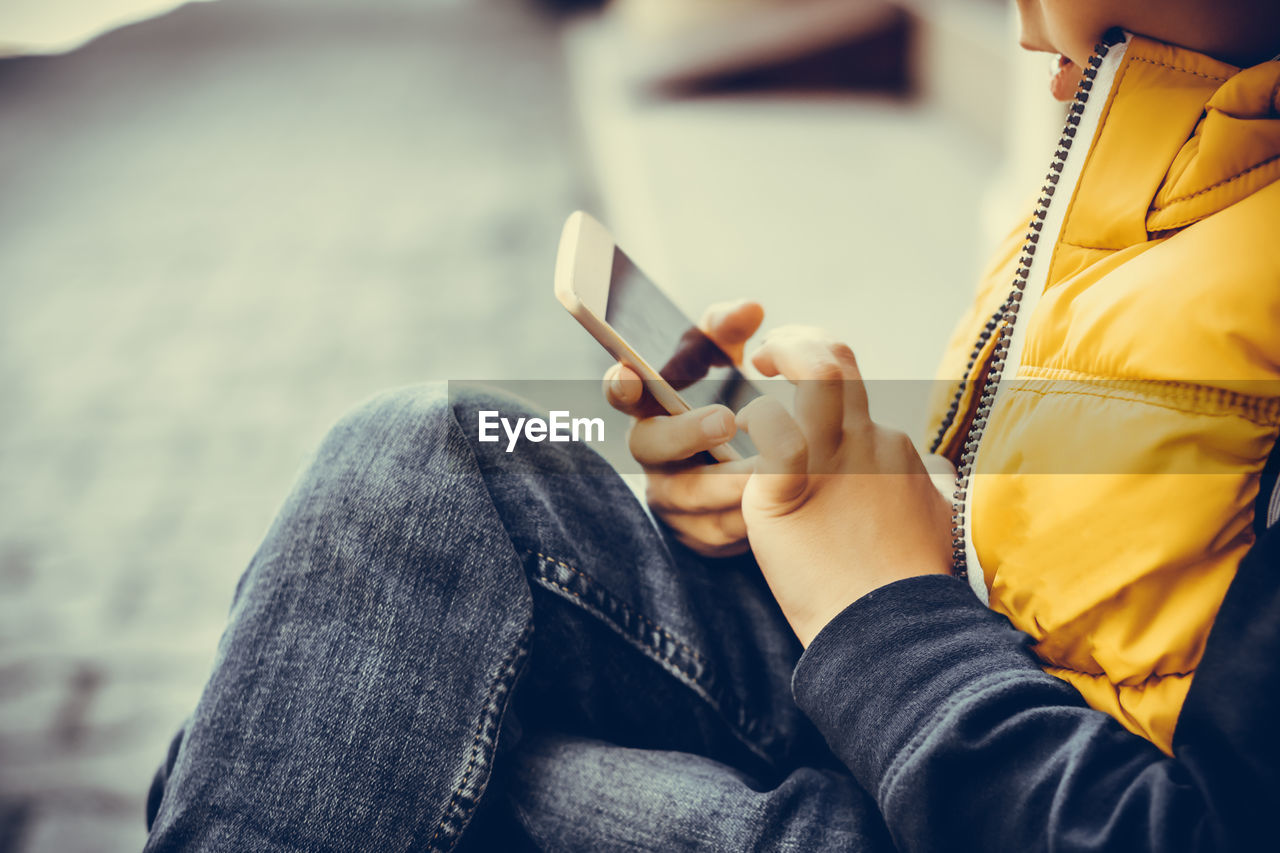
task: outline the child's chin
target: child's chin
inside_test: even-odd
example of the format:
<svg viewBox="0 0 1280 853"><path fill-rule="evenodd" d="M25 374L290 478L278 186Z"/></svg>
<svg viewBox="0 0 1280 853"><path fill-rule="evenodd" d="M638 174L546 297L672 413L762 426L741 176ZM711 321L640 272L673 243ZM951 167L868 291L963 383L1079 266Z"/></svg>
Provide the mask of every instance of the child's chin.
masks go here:
<svg viewBox="0 0 1280 853"><path fill-rule="evenodd" d="M1058 101L1065 102L1072 100L1079 85L1082 75L1081 68L1065 56L1058 55L1052 62L1052 69L1053 73L1050 82L1050 90L1053 97Z"/></svg>

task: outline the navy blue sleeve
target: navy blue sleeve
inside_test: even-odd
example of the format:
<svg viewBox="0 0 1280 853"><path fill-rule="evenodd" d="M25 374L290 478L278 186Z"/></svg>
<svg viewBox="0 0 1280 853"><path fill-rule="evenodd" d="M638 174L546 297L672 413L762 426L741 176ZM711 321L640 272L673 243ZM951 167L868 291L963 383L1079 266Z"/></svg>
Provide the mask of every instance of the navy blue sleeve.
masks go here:
<svg viewBox="0 0 1280 853"><path fill-rule="evenodd" d="M886 586L850 605L817 636L798 663L793 682L795 697L863 787L874 796L901 851L1121 851L1125 853L1275 849L1271 827L1280 808L1280 543L1278 528L1267 533L1244 559L1219 613L1177 727L1172 758L1104 714L1089 708L1071 686L1044 673L1030 648L1031 639L980 603L964 583L942 575L914 578Z"/></svg>

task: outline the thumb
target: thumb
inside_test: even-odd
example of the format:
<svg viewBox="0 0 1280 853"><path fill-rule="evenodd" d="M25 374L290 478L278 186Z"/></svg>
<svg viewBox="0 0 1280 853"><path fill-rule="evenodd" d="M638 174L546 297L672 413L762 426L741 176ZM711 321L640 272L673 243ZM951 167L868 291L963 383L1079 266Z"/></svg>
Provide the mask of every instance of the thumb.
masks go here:
<svg viewBox="0 0 1280 853"><path fill-rule="evenodd" d="M716 303L708 308L699 324L699 328L733 359L735 364L742 364L745 342L759 330L764 318L764 309L759 303L751 300L742 300L735 302Z"/></svg>
<svg viewBox="0 0 1280 853"><path fill-rule="evenodd" d="M755 399L740 411L737 417L738 426L747 432L759 452L754 478L762 496L771 509L787 512L804 496L808 483L808 447L803 431L782 405L775 399L763 396Z"/></svg>

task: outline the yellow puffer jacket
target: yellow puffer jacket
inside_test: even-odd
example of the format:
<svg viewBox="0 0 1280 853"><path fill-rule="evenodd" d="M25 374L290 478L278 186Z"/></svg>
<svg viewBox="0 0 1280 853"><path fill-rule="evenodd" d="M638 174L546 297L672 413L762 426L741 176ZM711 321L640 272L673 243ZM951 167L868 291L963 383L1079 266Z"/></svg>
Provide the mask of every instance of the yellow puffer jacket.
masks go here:
<svg viewBox="0 0 1280 853"><path fill-rule="evenodd" d="M1240 70L1200 54L1118 32L1094 55L1035 218L1006 243L948 349L940 375L956 381L934 401L935 448L959 466L956 555L978 593L1034 638L1047 670L1076 686L1090 703L1170 752L1177 718L1227 586L1255 535L1253 523L1261 476L1280 427L1280 60Z"/></svg>

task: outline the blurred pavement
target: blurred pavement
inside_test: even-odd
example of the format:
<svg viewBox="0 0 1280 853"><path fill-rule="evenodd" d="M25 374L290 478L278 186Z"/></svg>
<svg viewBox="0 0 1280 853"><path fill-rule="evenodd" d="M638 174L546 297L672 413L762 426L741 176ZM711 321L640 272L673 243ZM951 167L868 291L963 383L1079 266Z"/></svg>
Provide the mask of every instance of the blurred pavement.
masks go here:
<svg viewBox="0 0 1280 853"><path fill-rule="evenodd" d="M193 706L210 665L236 580L309 450L340 412L381 388L429 379L563 376L567 364L594 376L601 356L551 297L551 274L562 217L583 202L554 29L514 2L224 0L117 31L68 56L0 61L0 585L0 850L109 853L142 848L144 792L174 728Z"/></svg>

